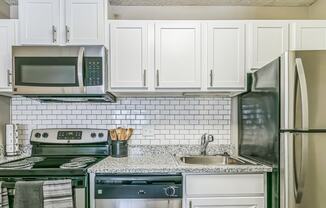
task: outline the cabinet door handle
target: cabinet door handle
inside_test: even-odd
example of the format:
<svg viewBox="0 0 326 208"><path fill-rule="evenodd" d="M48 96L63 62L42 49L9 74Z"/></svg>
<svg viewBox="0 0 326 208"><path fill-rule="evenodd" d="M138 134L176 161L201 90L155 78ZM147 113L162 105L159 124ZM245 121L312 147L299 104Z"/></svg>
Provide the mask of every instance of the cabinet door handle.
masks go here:
<svg viewBox="0 0 326 208"><path fill-rule="evenodd" d="M210 86L213 87L213 70L210 70Z"/></svg>
<svg viewBox="0 0 326 208"><path fill-rule="evenodd" d="M10 86L11 86L12 83L11 78L12 80L12 74L10 70L8 68L7 73L7 85Z"/></svg>
<svg viewBox="0 0 326 208"><path fill-rule="evenodd" d="M57 29L55 25L53 25L52 28L53 42L54 43L58 42L57 41Z"/></svg>
<svg viewBox="0 0 326 208"><path fill-rule="evenodd" d="M147 77L147 71L148 70L144 69L143 76L143 86L146 87Z"/></svg>
<svg viewBox="0 0 326 208"><path fill-rule="evenodd" d="M160 79L159 74L159 70L157 70L156 77L157 75L156 79L157 77L157 86L161 85L160 84L159 77Z"/></svg>
<svg viewBox="0 0 326 208"><path fill-rule="evenodd" d="M189 204L189 208L192 208L192 201L190 199Z"/></svg>
<svg viewBox="0 0 326 208"><path fill-rule="evenodd" d="M67 24L66 26L66 41L67 43L70 42L70 28Z"/></svg>

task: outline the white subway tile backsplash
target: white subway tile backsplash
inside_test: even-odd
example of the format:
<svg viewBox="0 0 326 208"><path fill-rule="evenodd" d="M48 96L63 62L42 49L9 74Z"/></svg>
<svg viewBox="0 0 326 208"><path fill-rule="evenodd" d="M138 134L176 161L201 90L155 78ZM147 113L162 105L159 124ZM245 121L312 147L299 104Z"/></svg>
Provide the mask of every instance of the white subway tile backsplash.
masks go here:
<svg viewBox="0 0 326 208"><path fill-rule="evenodd" d="M215 139L215 144L230 144L231 120L231 98L217 98L128 98L118 99L117 103L40 103L37 101L26 98L13 98L12 103L12 119L14 123L20 124L22 134L20 138L22 144L28 144L31 130L35 128L105 128L130 127L135 129L134 134L130 142L136 145L180 145L178 144L190 145L199 144L202 133L209 133L214 135ZM153 129L154 135L143 135L142 128Z"/></svg>

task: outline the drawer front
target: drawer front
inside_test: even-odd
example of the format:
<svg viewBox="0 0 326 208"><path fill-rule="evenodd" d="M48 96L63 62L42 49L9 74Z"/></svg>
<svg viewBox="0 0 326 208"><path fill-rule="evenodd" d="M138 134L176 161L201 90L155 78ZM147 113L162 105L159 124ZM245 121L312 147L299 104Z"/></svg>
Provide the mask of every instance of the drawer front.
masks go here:
<svg viewBox="0 0 326 208"><path fill-rule="evenodd" d="M185 189L188 196L194 195L198 196L199 195L203 195L207 196L212 195L212 196L219 195L264 195L264 174L249 174L247 175L186 175L185 182Z"/></svg>

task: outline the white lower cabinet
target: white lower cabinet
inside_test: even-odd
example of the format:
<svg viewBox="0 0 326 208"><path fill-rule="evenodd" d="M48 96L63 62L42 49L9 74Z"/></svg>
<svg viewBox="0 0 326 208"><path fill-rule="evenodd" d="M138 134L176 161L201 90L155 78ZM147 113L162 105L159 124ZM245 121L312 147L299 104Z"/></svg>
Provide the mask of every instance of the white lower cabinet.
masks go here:
<svg viewBox="0 0 326 208"><path fill-rule="evenodd" d="M186 208L264 208L264 198L262 197L213 197L209 198L191 198L187 199L186 206Z"/></svg>
<svg viewBox="0 0 326 208"><path fill-rule="evenodd" d="M264 174L248 174L226 175L202 175L184 174L184 203L183 208L265 208L266 199L265 198L266 194L265 179L266 178Z"/></svg>

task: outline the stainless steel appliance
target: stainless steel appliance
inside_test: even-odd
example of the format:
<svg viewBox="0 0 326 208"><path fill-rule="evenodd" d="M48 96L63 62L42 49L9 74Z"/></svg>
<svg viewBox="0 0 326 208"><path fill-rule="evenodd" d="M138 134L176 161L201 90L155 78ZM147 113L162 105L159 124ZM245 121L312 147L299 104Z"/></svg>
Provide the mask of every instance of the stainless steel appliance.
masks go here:
<svg viewBox="0 0 326 208"><path fill-rule="evenodd" d="M5 181L4 186L9 189L10 208L13 206L14 196L15 182L20 181L52 180L61 179L71 179L73 186L75 208L89 208L89 197L88 193L89 185L89 181L87 171L88 167L106 157L109 153L108 131L99 129L42 129L40 130L33 130L31 135L32 153L31 157L26 158L6 163L0 165L0 181Z"/></svg>
<svg viewBox="0 0 326 208"><path fill-rule="evenodd" d="M95 207L98 208L182 208L182 175L177 175L159 176L161 175L144 176L140 175L136 176L119 176L97 175L95 178Z"/></svg>
<svg viewBox="0 0 326 208"><path fill-rule="evenodd" d="M86 47L14 47L13 51L14 61L13 86L13 91L15 95L21 95L31 97L37 97L44 101L96 101L101 101L114 102L115 98L111 93L107 92L108 86L107 72L106 49L102 46L88 46Z"/></svg>
<svg viewBox="0 0 326 208"><path fill-rule="evenodd" d="M323 208L326 204L326 181L325 177L326 173L326 133L326 98L325 94L326 86L326 51L291 51L271 63L249 75L249 81L248 92L239 96L239 152L241 156L269 164L274 166L274 172L270 174L268 179L269 191L268 206L272 208L278 207L285 208Z"/></svg>

